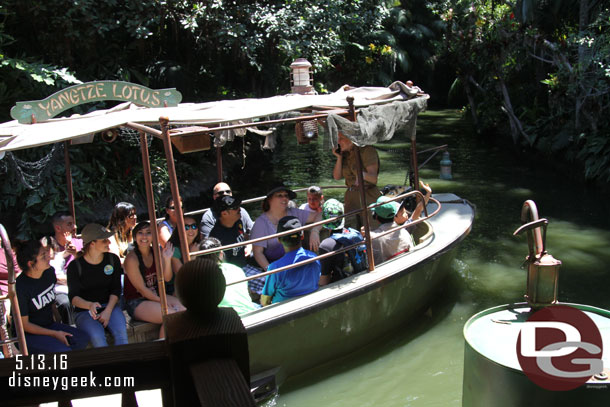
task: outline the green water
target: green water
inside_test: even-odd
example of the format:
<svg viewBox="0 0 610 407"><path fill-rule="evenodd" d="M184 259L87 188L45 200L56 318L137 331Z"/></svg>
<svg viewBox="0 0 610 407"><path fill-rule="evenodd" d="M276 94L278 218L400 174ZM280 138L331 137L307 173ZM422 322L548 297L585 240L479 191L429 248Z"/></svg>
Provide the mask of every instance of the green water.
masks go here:
<svg viewBox="0 0 610 407"><path fill-rule="evenodd" d="M448 144L452 158L454 181L443 181L438 178L440 157L435 157L420 174L421 178L432 186L435 192L453 192L473 202L478 209L472 232L459 247L453 269L436 301L426 315L408 325L397 327L394 333L346 357L318 367L288 380L279 390L279 394L268 406L461 406L463 357L463 324L475 313L492 306L521 301L525 292L525 272L520 267L527 253L525 237L513 237L512 233L520 224L520 211L524 200L532 199L537 203L540 215L550 220L547 238L548 252L563 262L560 272L559 301L589 304L610 310L610 267L610 222L608 197L569 180L544 165L518 158L506 149L482 144L454 111L438 111L421 114L418 121L418 146L421 150L434 145ZM341 184L330 177L334 157L320 143L296 148L296 141L285 137L273 160L275 176L284 175L286 181L296 186ZM380 146L381 170L379 185L404 183L408 150L406 140L397 138ZM340 198L340 192L330 194Z"/></svg>

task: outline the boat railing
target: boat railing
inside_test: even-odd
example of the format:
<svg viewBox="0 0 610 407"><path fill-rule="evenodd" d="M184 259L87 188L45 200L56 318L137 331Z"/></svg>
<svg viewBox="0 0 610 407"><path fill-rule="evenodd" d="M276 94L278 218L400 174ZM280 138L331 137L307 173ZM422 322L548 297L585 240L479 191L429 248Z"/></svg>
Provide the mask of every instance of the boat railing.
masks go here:
<svg viewBox="0 0 610 407"><path fill-rule="evenodd" d="M243 246L292 234L298 231L305 231L329 223L362 213L362 209L357 209L339 216L305 225L296 229L228 245L189 253L193 257L206 255L220 252ZM366 243L366 238L363 242L359 242L300 262L295 263L273 270L260 273L227 283L227 286L237 284L273 274L293 268L298 267L342 253ZM371 240L373 240L407 227L413 227L419 223L421 223L434 216L440 211L441 205L439 201L431 197L429 199L438 206L432 213L428 214L426 205L424 205L424 216L412 221L398 226L378 234ZM402 200L411 196L415 196L422 200L426 199L419 190L414 190L390 198L383 203L370 205L367 209L367 213L372 209L388 202ZM306 191L307 188L293 190L296 192ZM255 198L249 202L265 199L265 197L261 199ZM370 246L366 250L373 250Z"/></svg>
<svg viewBox="0 0 610 407"><path fill-rule="evenodd" d="M245 205L263 201L266 197L265 195L261 196L244 200L240 204ZM212 208L204 208L201 209L184 213L184 216L190 216L202 214L206 212ZM323 186L319 187L323 190L326 189L344 189L348 188L344 185L331 185L327 186ZM297 193L300 192L305 192L310 188L308 187L293 189L293 191ZM161 217L156 219L160 221L164 219L164 217Z"/></svg>

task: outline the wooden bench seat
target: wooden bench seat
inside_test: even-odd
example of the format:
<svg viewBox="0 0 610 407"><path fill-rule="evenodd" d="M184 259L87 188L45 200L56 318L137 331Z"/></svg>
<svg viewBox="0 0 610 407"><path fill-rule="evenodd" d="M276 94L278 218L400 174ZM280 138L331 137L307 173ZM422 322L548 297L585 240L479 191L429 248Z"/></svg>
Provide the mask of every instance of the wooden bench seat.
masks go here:
<svg viewBox="0 0 610 407"><path fill-rule="evenodd" d="M150 342L158 339L159 337L160 324L156 324L152 323L134 320L130 317L126 311L123 311L127 322L127 330L128 340L130 344L135 343Z"/></svg>

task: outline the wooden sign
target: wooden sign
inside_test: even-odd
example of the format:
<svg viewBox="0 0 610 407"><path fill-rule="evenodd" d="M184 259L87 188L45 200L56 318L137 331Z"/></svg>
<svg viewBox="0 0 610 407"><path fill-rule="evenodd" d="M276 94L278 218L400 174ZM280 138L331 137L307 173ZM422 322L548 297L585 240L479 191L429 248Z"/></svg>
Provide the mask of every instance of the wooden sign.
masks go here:
<svg viewBox="0 0 610 407"><path fill-rule="evenodd" d="M182 101L182 94L174 88L154 90L141 85L119 81L95 81L72 86L57 92L43 100L19 102L11 109L11 117L21 123L27 124L37 122L42 122L52 118L64 111L73 107L87 103L106 100L127 101L141 106L152 107L166 107L175 106Z"/></svg>

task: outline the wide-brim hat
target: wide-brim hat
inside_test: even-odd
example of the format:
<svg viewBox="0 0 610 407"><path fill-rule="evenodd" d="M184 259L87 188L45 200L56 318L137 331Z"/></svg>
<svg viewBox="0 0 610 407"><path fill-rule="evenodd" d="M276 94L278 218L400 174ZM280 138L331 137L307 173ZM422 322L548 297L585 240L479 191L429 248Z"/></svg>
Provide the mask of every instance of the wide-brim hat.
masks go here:
<svg viewBox="0 0 610 407"><path fill-rule="evenodd" d="M281 185L274 188L267 193L266 197L269 198L274 194L278 192L285 191L288 193L289 199L293 200L297 197L296 193L286 186Z"/></svg>
<svg viewBox="0 0 610 407"><path fill-rule="evenodd" d="M85 226L82 231L81 236L84 245L85 245L95 240L99 240L104 239L111 237L114 233L113 231L108 229L101 225L94 223L90 223Z"/></svg>

